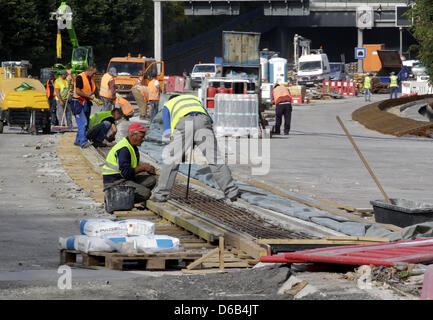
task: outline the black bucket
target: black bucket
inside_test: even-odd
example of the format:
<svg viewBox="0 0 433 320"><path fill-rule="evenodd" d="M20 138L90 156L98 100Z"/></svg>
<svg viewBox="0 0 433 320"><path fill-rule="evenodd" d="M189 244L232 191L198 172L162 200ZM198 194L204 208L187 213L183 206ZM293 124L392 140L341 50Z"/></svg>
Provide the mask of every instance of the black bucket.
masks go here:
<svg viewBox="0 0 433 320"><path fill-rule="evenodd" d="M114 211L118 211L131 210L134 206L134 200L135 188L131 186L125 186L119 185L104 189L105 193L105 208L107 212L111 213Z"/></svg>
<svg viewBox="0 0 433 320"><path fill-rule="evenodd" d="M395 225L403 228L412 225L430 221L433 221L433 204L424 203L401 199L390 199L391 204L389 204L384 200L369 201L373 205L375 220L376 222Z"/></svg>

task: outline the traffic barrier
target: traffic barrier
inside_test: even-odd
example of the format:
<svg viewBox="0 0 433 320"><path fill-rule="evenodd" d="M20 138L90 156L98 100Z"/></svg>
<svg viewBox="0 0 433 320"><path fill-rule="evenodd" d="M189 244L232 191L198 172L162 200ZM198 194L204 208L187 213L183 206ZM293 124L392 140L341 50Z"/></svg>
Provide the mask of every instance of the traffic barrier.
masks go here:
<svg viewBox="0 0 433 320"><path fill-rule="evenodd" d="M291 96L292 100L292 104L303 104L308 103L308 100L304 97L301 95L293 95Z"/></svg>
<svg viewBox="0 0 433 320"><path fill-rule="evenodd" d="M351 96L355 96L356 94L356 82L354 81L323 81L322 86L322 92L325 94L330 92L337 93L342 95Z"/></svg>
<svg viewBox="0 0 433 320"><path fill-rule="evenodd" d="M183 93L184 92L185 82L185 77L181 76L174 76L174 91Z"/></svg>
<svg viewBox="0 0 433 320"><path fill-rule="evenodd" d="M175 78L171 76L167 77L164 77L165 92L166 91L175 91Z"/></svg>
<svg viewBox="0 0 433 320"><path fill-rule="evenodd" d="M411 95L417 94L421 95L428 94L433 94L433 89L429 82L425 81L402 81L401 84L402 91L402 95L408 96Z"/></svg>

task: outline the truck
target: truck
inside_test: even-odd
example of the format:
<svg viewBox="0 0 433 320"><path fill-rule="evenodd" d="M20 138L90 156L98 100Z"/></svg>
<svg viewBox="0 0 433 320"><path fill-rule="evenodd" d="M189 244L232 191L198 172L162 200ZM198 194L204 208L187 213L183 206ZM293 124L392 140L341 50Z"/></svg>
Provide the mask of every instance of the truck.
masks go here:
<svg viewBox="0 0 433 320"><path fill-rule="evenodd" d="M240 135L255 135L259 130L259 124L265 125L261 118L260 110L265 108L261 100L261 69L259 51L260 33L251 32L223 31L222 36L223 57L222 68L222 77L205 78L200 89L198 95L203 104L207 109L210 115L215 115L214 129L217 135L231 135L235 136ZM220 110L215 112L218 99L223 99Z"/></svg>
<svg viewBox="0 0 433 320"><path fill-rule="evenodd" d="M222 75L222 66L221 64L211 63L198 63L200 64L195 64L190 75L191 79L191 87L194 89L199 88L204 78L210 78L221 77Z"/></svg>
<svg viewBox="0 0 433 320"><path fill-rule="evenodd" d="M410 75L409 69L405 66L403 64L398 50L377 50L378 55L381 63L381 68L375 76L379 78L381 83L385 84L390 83L390 78L391 72L394 72L400 82L409 79ZM401 84L399 87L399 92L401 92Z"/></svg>
<svg viewBox="0 0 433 320"><path fill-rule="evenodd" d="M312 86L316 84L322 83L323 80L330 80L330 66L327 54L319 52L318 53L314 53L301 56L299 60L297 72L297 81L298 85Z"/></svg>
<svg viewBox="0 0 433 320"><path fill-rule="evenodd" d="M144 57L139 54L137 57L133 57L129 53L127 57L115 57L111 58L108 64L106 72L112 67L116 68L117 73L114 77L117 93L121 96L127 99L132 97L132 87L138 83L140 83L146 87L153 78L157 79L160 83L160 88L164 87L164 61L157 61L153 58Z"/></svg>

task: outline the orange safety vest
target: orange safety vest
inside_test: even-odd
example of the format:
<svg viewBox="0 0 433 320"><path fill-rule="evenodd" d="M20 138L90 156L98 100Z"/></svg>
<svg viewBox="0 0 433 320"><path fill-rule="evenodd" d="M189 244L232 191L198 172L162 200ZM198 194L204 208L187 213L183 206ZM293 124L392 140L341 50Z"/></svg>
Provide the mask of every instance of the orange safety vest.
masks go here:
<svg viewBox="0 0 433 320"><path fill-rule="evenodd" d="M83 72L78 75L81 76L81 77L83 81L83 87L82 91L87 94L91 94L95 92L95 88L96 88L94 80L91 77L91 84L85 72ZM76 79L74 79L74 90L73 97L76 99L82 98L77 94L76 87Z"/></svg>
<svg viewBox="0 0 433 320"><path fill-rule="evenodd" d="M279 99L282 97L286 96L290 96L290 92L288 88L283 86L277 86L277 87L273 89L273 100L275 104L277 104Z"/></svg>
<svg viewBox="0 0 433 320"><path fill-rule="evenodd" d="M124 115L127 115L133 112L134 111L134 107L129 103L129 101L124 98L120 97L115 100L115 104L120 104L121 106L122 111Z"/></svg>
<svg viewBox="0 0 433 320"><path fill-rule="evenodd" d="M160 93L159 88L156 88L155 85L158 80L154 79L152 80L151 80L148 86L148 100L153 101L159 101L160 97Z"/></svg>
<svg viewBox="0 0 433 320"><path fill-rule="evenodd" d="M114 99L115 97L115 95L110 91L109 86L109 82L114 79L113 78L109 73L105 73L103 77L102 76L100 91L99 93L101 97L104 97L108 99Z"/></svg>
<svg viewBox="0 0 433 320"><path fill-rule="evenodd" d="M49 80L47 80L46 91L47 96L50 100L50 98L54 98L55 96L54 89L54 85L53 81Z"/></svg>

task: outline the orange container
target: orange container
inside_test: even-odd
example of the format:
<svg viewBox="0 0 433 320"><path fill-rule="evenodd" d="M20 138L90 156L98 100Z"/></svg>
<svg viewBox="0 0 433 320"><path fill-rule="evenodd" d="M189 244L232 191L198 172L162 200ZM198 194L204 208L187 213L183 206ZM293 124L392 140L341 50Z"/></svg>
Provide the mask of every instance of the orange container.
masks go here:
<svg viewBox="0 0 433 320"><path fill-rule="evenodd" d="M381 50L385 49L385 44L367 44L362 46L367 49L366 50L366 57L363 61L363 72L375 72L379 71L382 67L381 62L378 55L377 54L377 50Z"/></svg>

